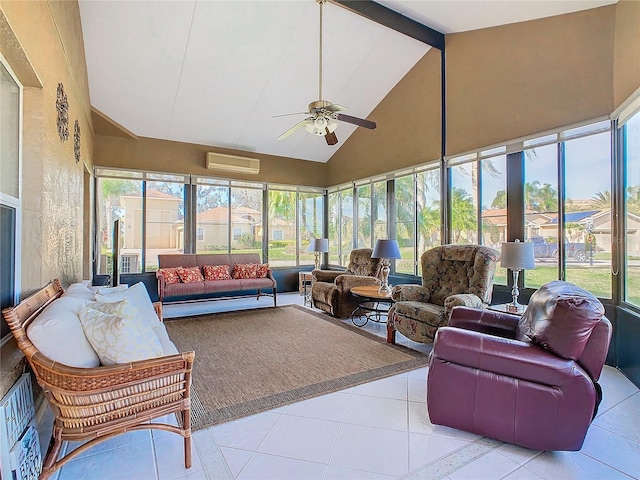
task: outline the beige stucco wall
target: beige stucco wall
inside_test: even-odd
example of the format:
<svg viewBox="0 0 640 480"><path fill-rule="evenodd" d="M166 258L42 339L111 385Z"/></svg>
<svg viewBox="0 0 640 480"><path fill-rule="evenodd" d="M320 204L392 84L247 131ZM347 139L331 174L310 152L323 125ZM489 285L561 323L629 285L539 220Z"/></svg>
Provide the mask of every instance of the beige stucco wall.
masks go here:
<svg viewBox="0 0 640 480"><path fill-rule="evenodd" d="M621 105L628 97L640 87L640 0L620 0L616 5L613 68L613 95L614 109Z"/></svg>
<svg viewBox="0 0 640 480"><path fill-rule="evenodd" d="M454 34L446 35L446 65L447 155L455 154L609 114L614 108L614 36L620 65L616 70L616 85L625 84L620 95L624 100L638 83L638 44L636 40L640 26L636 12L640 2L623 1L615 5L532 21ZM357 131L328 162L328 186L427 162L440 155L440 56L433 48L401 81L369 116L379 124L375 132Z"/></svg>
<svg viewBox="0 0 640 480"><path fill-rule="evenodd" d="M23 114L22 201L21 281L20 290L23 296L42 286L55 277L60 277L65 285L89 275L87 258L90 258L89 225L85 225L86 212L85 199L90 199L90 192L85 192L86 172L92 170L94 141L90 113L88 82L78 2L18 1L4 1L0 1L0 25L2 32L1 52L24 85ZM56 101L58 83L63 83L69 106L69 139L63 143L58 135ZM81 135L81 161L76 163L74 156L74 121L78 119Z"/></svg>
<svg viewBox="0 0 640 480"><path fill-rule="evenodd" d="M95 165L127 169L134 169L227 178L243 180L307 186L324 186L326 182L324 164L317 162L297 160L289 158L218 148L209 146L140 137L136 140L113 136L96 135ZM206 169L206 152L213 152L257 158L261 160L260 173L256 175L222 173Z"/></svg>

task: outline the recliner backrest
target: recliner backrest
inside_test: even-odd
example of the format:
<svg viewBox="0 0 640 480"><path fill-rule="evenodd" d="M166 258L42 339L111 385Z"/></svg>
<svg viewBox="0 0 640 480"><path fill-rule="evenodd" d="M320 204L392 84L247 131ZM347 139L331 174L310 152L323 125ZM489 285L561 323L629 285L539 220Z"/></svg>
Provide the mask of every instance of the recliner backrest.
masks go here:
<svg viewBox="0 0 640 480"><path fill-rule="evenodd" d="M381 269L381 263L382 259L378 258L372 258L373 249L369 248L352 249L350 256L350 261L344 274L379 277Z"/></svg>
<svg viewBox="0 0 640 480"><path fill-rule="evenodd" d="M531 296L529 303L518 324L515 335L518 340L531 342L561 357L574 360L581 364L595 381L598 378L606 357L611 337L611 325L604 315L604 306L593 294L569 282L557 280L543 285Z"/></svg>
<svg viewBox="0 0 640 480"><path fill-rule="evenodd" d="M475 294L485 303L490 303L492 294L494 273L499 255L497 251L488 247L476 245L442 245L426 251L421 255L422 275L422 285L431 292L431 303L443 306L445 299L451 295L465 293Z"/></svg>

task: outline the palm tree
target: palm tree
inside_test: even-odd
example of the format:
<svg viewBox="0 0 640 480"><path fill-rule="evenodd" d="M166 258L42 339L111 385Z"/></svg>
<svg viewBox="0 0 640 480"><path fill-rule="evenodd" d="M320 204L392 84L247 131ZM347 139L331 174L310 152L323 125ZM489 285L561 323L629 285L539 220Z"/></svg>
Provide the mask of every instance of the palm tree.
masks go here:
<svg viewBox="0 0 640 480"><path fill-rule="evenodd" d="M451 223L452 233L454 237L454 243L460 243L463 233L471 232L471 235L465 235L465 241L473 241L473 232L477 232L477 217L473 202L472 196L464 189L459 187L453 187L451 194Z"/></svg>
<svg viewBox="0 0 640 480"><path fill-rule="evenodd" d="M594 209L602 210L611 208L612 204L611 191L605 191L603 192L597 192L595 196L591 198L590 207Z"/></svg>

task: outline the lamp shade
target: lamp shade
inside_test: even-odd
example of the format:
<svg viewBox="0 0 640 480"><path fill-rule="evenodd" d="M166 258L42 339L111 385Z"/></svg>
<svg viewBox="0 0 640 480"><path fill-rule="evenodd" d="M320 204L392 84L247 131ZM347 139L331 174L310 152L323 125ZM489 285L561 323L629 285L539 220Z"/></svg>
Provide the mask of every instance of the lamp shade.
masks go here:
<svg viewBox="0 0 640 480"><path fill-rule="evenodd" d="M533 244L529 242L521 242L517 240L514 242L508 242L502 243L501 256L501 266L513 270L525 270L534 269L535 265L534 250Z"/></svg>
<svg viewBox="0 0 640 480"><path fill-rule="evenodd" d="M322 238L316 239L318 238L312 238L307 249L308 252L329 252L329 246L328 239Z"/></svg>
<svg viewBox="0 0 640 480"><path fill-rule="evenodd" d="M378 239L371 255L372 258L395 259L401 258L401 256L398 244L396 240Z"/></svg>

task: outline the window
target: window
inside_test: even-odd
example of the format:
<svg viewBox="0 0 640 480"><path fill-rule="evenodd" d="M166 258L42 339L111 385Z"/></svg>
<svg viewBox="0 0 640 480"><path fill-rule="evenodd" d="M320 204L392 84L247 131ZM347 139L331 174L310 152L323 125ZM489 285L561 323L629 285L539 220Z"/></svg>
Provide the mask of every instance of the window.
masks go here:
<svg viewBox="0 0 640 480"><path fill-rule="evenodd" d="M299 231L299 265L315 265L315 253L306 251L312 238L324 238L324 192L320 190L310 191L301 191L298 193Z"/></svg>
<svg viewBox="0 0 640 480"><path fill-rule="evenodd" d="M622 146L625 176L624 189L625 234L624 277L625 281L624 300L629 303L640 307L640 113L637 113L626 122L622 128L623 137Z"/></svg>
<svg viewBox="0 0 640 480"><path fill-rule="evenodd" d="M268 192L269 226L269 230L271 233L271 239L268 244L269 265L273 266L297 266L297 237L296 192L283 189L270 187Z"/></svg>
<svg viewBox="0 0 640 480"><path fill-rule="evenodd" d="M558 242L558 148L557 143L525 150L524 171L524 240L532 242L534 246L535 269L524 271L525 287L538 288L548 282L559 278L558 261L559 257Z"/></svg>
<svg viewBox="0 0 640 480"><path fill-rule="evenodd" d="M230 217L229 207L230 203L230 188L227 183L208 179L198 179L198 184L196 190L196 232L203 231L201 239L197 234L195 249L196 253L229 253L229 239Z"/></svg>
<svg viewBox="0 0 640 480"><path fill-rule="evenodd" d="M97 211L96 225L98 230L98 250L96 258L97 266L95 270L99 275L112 274L113 225L116 219L122 219L122 238L120 239L121 251L122 255L130 255L135 254L142 258L143 240L143 222L142 218L143 206L143 181L116 177L120 172L113 172L114 177L98 177L97 182L97 189L96 193Z"/></svg>
<svg viewBox="0 0 640 480"><path fill-rule="evenodd" d="M480 191L479 199L480 209L480 243L500 252L502 245L507 239L507 226L506 183L507 159L506 155L500 155L495 157L487 158L479 161ZM498 264L494 279L494 284L507 285L507 270Z"/></svg>
<svg viewBox="0 0 640 480"><path fill-rule="evenodd" d="M395 223L396 237L401 253L401 259L396 261L395 269L396 273L415 274L415 240L416 218L416 197L415 184L416 186L415 174L403 176L395 179L395 210L396 218Z"/></svg>
<svg viewBox="0 0 640 480"><path fill-rule="evenodd" d="M416 174L416 198L417 220L417 257L415 261L417 264L417 275L422 275L420 260L420 256L427 250L441 244L440 181L440 168L435 168ZM405 248L402 249L403 263L405 258Z"/></svg>
<svg viewBox="0 0 640 480"><path fill-rule="evenodd" d="M329 245L329 263L335 265L346 266L349 260L350 253L354 246L354 210L353 186L341 187L341 189L328 193Z"/></svg>
<svg viewBox="0 0 640 480"><path fill-rule="evenodd" d="M230 219L233 235L231 243L231 252L253 253L257 253L262 257L263 217L263 186L258 184L247 184L232 184L230 193L231 203L231 215Z"/></svg>
<svg viewBox="0 0 640 480"><path fill-rule="evenodd" d="M478 210L478 162L473 162L450 167L451 179L450 201L451 235L451 242L457 244L478 243L478 222L477 218Z"/></svg>
<svg viewBox="0 0 640 480"><path fill-rule="evenodd" d="M196 232L196 241L201 242L205 241L204 240L204 228L202 227L197 227Z"/></svg>
<svg viewBox="0 0 640 480"><path fill-rule="evenodd" d="M146 211L145 220L145 271L155 271L158 267L158 255L183 252L185 243L184 220L184 203L185 187L183 182L177 183L172 175L160 175L154 174L147 177L157 179L145 182L145 205ZM127 233L127 222L125 217L125 246L122 250L122 255L125 256L130 253L126 247ZM136 273L140 271L139 267L130 273ZM138 224L137 217L134 223ZM136 250L140 248L136 246Z"/></svg>
<svg viewBox="0 0 640 480"><path fill-rule="evenodd" d="M18 300L18 286L20 282L20 269L18 268L20 255L21 203L21 134L22 88L4 63L0 62L0 120L0 185L0 253L0 284L2 288L0 292L0 310L15 305ZM6 322L2 318L0 336L4 337L10 331Z"/></svg>
<svg viewBox="0 0 640 480"><path fill-rule="evenodd" d="M611 257L612 253L611 176L611 138L610 131L570 140L564 143L565 200L564 205L564 253L565 257L564 268L565 280L584 288L600 298L612 298ZM589 172L587 176L582 173Z"/></svg>

